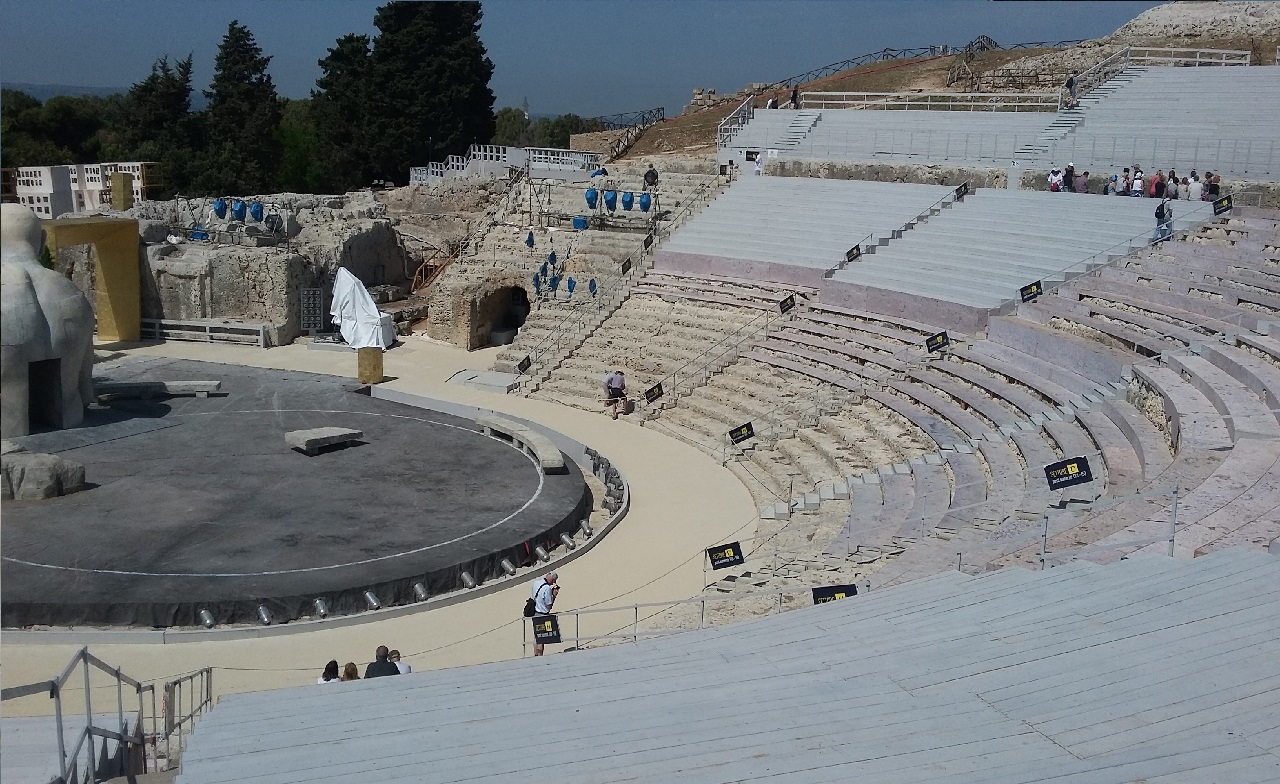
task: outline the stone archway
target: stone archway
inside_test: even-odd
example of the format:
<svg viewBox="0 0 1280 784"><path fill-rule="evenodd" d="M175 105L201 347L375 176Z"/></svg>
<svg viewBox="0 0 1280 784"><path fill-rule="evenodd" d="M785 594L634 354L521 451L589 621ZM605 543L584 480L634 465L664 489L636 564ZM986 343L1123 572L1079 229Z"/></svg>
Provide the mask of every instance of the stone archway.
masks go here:
<svg viewBox="0 0 1280 784"><path fill-rule="evenodd" d="M531 309L529 298L524 289L518 286L505 286L494 290L476 300L474 307L472 348L481 348L493 345L505 345L511 342L524 323Z"/></svg>

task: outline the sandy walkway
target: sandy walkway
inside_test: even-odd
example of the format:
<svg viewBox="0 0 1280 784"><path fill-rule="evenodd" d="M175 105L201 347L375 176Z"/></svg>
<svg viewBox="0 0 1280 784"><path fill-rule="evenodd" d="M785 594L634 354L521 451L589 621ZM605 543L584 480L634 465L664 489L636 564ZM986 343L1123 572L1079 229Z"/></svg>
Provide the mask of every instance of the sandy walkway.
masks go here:
<svg viewBox="0 0 1280 784"><path fill-rule="evenodd" d="M548 402L482 392L444 381L460 368L488 369L495 349L469 353L410 337L406 344L387 353L385 363L389 387L506 412L535 420L596 448L610 457L626 476L633 492L630 514L594 550L560 570L562 588L558 611L688 598L702 589L702 549L729 539L742 539L745 546L755 529L756 512L746 489L726 470L694 448L650 430ZM168 644L92 644L92 653L139 679L153 680L213 665L215 692L219 694L312 683L329 658L365 664L379 643L400 649L416 671L520 657L522 648L519 614L532 572L505 590L447 607L336 629L303 632L264 639ZM100 358L126 359L129 355L163 356L353 376L357 365L354 354L309 350L300 344L267 350L219 345L170 343L115 351L99 350ZM78 646L23 642L19 634L4 634L0 641L5 686L54 678ZM583 617L581 633L594 635L629 623L631 611ZM42 697L5 703L6 714L52 712L51 701Z"/></svg>

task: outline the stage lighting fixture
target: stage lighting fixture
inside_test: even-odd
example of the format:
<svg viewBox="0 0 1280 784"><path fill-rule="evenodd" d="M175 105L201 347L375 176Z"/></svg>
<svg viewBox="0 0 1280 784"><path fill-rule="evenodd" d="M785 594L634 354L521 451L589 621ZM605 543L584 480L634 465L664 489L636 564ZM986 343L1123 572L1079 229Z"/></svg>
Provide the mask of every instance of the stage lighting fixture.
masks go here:
<svg viewBox="0 0 1280 784"><path fill-rule="evenodd" d="M476 581L469 573L464 571L460 576L462 582L465 588L470 589L476 587Z"/></svg>
<svg viewBox="0 0 1280 784"><path fill-rule="evenodd" d="M270 625L273 623L273 619L269 610L265 605L259 605L257 612L259 620L263 625Z"/></svg>
<svg viewBox="0 0 1280 784"><path fill-rule="evenodd" d="M425 601L428 597L428 592L425 586L422 582L417 582L412 585L415 598L418 601Z"/></svg>
<svg viewBox="0 0 1280 784"><path fill-rule="evenodd" d="M507 576L513 576L516 572L516 568L509 559L503 559L500 563L501 568Z"/></svg>
<svg viewBox="0 0 1280 784"><path fill-rule="evenodd" d="M381 608L380 602L372 590L366 590L364 593L364 597L370 610L377 610Z"/></svg>
<svg viewBox="0 0 1280 784"><path fill-rule="evenodd" d="M206 629L212 629L215 625L215 620L211 612L207 609L201 609L198 614L200 621Z"/></svg>
<svg viewBox="0 0 1280 784"><path fill-rule="evenodd" d="M534 552L538 559L544 563L550 561L550 556L547 550L541 546L535 546Z"/></svg>
<svg viewBox="0 0 1280 784"><path fill-rule="evenodd" d="M567 533L562 533L560 536L560 540L568 550L572 550L576 549L576 543L572 537Z"/></svg>
<svg viewBox="0 0 1280 784"><path fill-rule="evenodd" d="M321 598L315 598L313 601L313 606L317 616L322 619L327 617L328 613L328 608L326 602Z"/></svg>
<svg viewBox="0 0 1280 784"><path fill-rule="evenodd" d="M591 528L587 519L583 519L580 523L579 527L585 538L589 538L593 536L593 529Z"/></svg>

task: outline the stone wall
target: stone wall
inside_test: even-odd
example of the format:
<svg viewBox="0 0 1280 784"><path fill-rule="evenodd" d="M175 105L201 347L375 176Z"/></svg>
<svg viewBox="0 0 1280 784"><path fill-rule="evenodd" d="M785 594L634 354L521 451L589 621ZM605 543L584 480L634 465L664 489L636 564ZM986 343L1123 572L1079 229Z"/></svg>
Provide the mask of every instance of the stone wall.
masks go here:
<svg viewBox="0 0 1280 784"><path fill-rule="evenodd" d="M426 333L431 337L471 350L489 347L490 333L505 310L505 301L495 296L504 288L519 288L524 290L530 302L536 301L536 294L528 284L527 277L521 272L494 268L483 279L461 280L438 284L431 290Z"/></svg>
<svg viewBox="0 0 1280 784"><path fill-rule="evenodd" d="M972 188L1005 188L1007 184L1007 171L997 168L963 167L931 164L895 163L871 163L851 161L834 161L775 159L766 163L765 174L780 176L927 184L957 186L969 181Z"/></svg>

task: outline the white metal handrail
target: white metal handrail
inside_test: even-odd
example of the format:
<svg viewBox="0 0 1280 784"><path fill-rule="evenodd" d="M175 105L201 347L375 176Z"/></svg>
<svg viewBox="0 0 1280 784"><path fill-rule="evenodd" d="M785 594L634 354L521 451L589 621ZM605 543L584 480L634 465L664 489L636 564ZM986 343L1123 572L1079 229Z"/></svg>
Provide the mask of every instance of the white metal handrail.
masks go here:
<svg viewBox="0 0 1280 784"><path fill-rule="evenodd" d="M642 638L662 636L686 630L680 629L641 632L639 628L641 609L658 608L669 609L680 606L698 604L702 609L698 628L704 628L706 621L706 603L729 602L768 598L777 600L778 613L784 611L783 597L811 593L812 587L794 589L780 589L776 591L743 593L735 595L711 596L663 602L640 603L615 607L592 608L555 613L557 620L572 616L575 628L574 637L561 637L561 642L578 643L621 638L637 642ZM582 616L617 613L630 611L632 616L631 631L625 632L618 630L598 634L583 636L580 630L580 621ZM531 642L529 632L531 619L524 619L522 626L522 650L526 651Z"/></svg>
<svg viewBox="0 0 1280 784"><path fill-rule="evenodd" d="M745 343L759 338L762 333L767 333L768 328L776 318L780 318L782 314L769 310L762 312L727 335L721 337L707 349L684 363L660 379L656 384L662 384L663 398L673 398L690 391L696 387L687 385L692 382L696 385L705 384L710 375L709 368L718 362L736 351ZM643 399L637 402L637 409L648 409L653 405ZM757 327L757 323L763 318L765 322Z"/></svg>
<svg viewBox="0 0 1280 784"><path fill-rule="evenodd" d="M70 784L83 747L87 746L87 773L91 776L96 775L96 764L99 756L95 749L94 737L118 742L141 751L145 768L145 744L142 728L142 720L144 708L143 692L150 690L154 695L154 686L143 684L122 673L118 667L112 667L88 652L88 647L82 647L72 658L58 678L53 680L6 688L0 694L0 700L7 700L44 693L54 701L60 782ZM115 678L118 725L116 731L95 725L91 699L90 666ZM68 681L79 666L83 671L86 724L77 735L69 752L63 726L63 691ZM128 733L123 704L123 689L127 684L136 694L138 703L136 724L133 733Z"/></svg>
<svg viewBox="0 0 1280 784"><path fill-rule="evenodd" d="M1076 278L1095 273L1107 265L1110 259L1129 255L1136 241L1144 246L1149 244L1150 232L1145 231L1098 252L1055 273L1068 277L1062 281L1046 285L1043 289L1044 294L1051 293L1066 285ZM1175 220L1186 219L1194 215L1201 215L1201 222L1206 217L1212 218L1213 202L1195 202L1174 200ZM1008 312L1018 304L1020 300L1014 297L1002 301L992 312ZM1177 206L1184 204L1188 205L1199 204L1180 218L1176 214ZM1202 215L1207 209L1209 216ZM1123 248L1122 254L1115 252ZM1068 273L1079 273L1075 275L1068 276ZM1134 198L1121 196L1116 198Z"/></svg>
<svg viewBox="0 0 1280 784"><path fill-rule="evenodd" d="M1112 78L1130 65L1130 57L1131 47L1127 46L1118 51L1082 72L1074 75L1075 83L1075 89L1074 100L1077 102L1091 91ZM1059 110L1069 107L1073 97L1064 85L1058 94Z"/></svg>
<svg viewBox="0 0 1280 784"><path fill-rule="evenodd" d="M562 349L565 344L573 341L585 330L587 321L599 310L618 304L613 302L614 297L623 293L623 288L633 280L643 275L647 256L651 256L656 245L691 215L694 209L701 206L716 190L721 180L720 175L713 175L696 189L692 197L685 201L679 212L668 218L666 224L657 226L642 240L639 247L625 258L632 263L627 272L611 278L603 285L598 287L596 295L590 300L583 299L584 306L568 310L560 324L555 326L536 344L527 352L532 366L539 366L539 374L546 371L541 366L546 357ZM535 377L522 373L517 382L522 389L533 382Z"/></svg>
<svg viewBox="0 0 1280 784"><path fill-rule="evenodd" d="M1136 63L1160 65L1223 66L1245 66L1251 64L1251 52L1247 50L1235 50L1164 47L1131 47L1131 60Z"/></svg>
<svg viewBox="0 0 1280 784"><path fill-rule="evenodd" d="M731 142L734 135L754 117L754 95L749 95L738 107L717 125L717 144L721 147L727 146Z"/></svg>
<svg viewBox="0 0 1280 784"><path fill-rule="evenodd" d="M1053 93L901 93L841 92L813 92L801 92L801 104L804 109L854 109L958 111L1056 111L1059 105L1058 95Z"/></svg>

